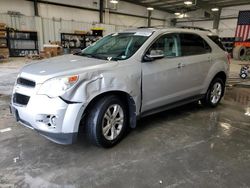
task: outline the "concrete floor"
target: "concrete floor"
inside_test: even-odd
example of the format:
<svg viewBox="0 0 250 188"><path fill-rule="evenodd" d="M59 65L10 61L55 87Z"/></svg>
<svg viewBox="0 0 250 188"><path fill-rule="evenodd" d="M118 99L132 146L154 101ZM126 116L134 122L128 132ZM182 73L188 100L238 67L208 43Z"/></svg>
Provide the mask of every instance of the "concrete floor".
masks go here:
<svg viewBox="0 0 250 188"><path fill-rule="evenodd" d="M78 187L119 187L123 188L133 187L158 188L165 187L169 188L180 187L223 187L227 188L250 187L250 89L234 87L228 88L222 104L215 109L206 108L196 104L191 104L142 119L137 128L130 133L119 145L110 149L103 149L92 146L86 141L83 132L75 145L63 146L55 144L40 136L35 132L17 124L9 113L8 106L11 86L5 82L5 87L2 82L4 77L10 84L17 73L17 67L5 64L0 66L0 152L0 187L67 187L71 188ZM7 127L11 131L3 132ZM9 74L6 78L7 73L3 71L6 70Z"/></svg>

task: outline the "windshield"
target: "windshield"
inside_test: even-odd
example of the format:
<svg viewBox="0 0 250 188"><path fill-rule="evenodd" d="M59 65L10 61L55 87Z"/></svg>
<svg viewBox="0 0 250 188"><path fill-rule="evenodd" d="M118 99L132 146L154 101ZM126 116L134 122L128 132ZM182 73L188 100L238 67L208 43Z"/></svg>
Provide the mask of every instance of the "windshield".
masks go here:
<svg viewBox="0 0 250 188"><path fill-rule="evenodd" d="M101 59L105 59L110 61L112 60L116 61L117 60L123 60L127 59L133 55L139 49L152 33L137 32L133 33L129 32L131 33L117 33L110 35L109 35L98 41L92 45L83 50L79 55L96 58Z"/></svg>

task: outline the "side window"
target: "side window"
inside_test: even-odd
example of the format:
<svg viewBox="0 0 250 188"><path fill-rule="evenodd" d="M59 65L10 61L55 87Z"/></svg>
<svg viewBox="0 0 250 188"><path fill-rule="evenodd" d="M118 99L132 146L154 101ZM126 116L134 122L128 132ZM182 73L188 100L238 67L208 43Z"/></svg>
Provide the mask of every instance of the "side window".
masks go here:
<svg viewBox="0 0 250 188"><path fill-rule="evenodd" d="M163 53L165 57L171 58L172 57L176 57L180 56L180 44L178 35L174 34L167 34L162 36L154 42L147 52L147 54L152 55L162 54Z"/></svg>
<svg viewBox="0 0 250 188"><path fill-rule="evenodd" d="M224 46L221 41L221 39L217 36L208 36L211 40L219 46L222 50L226 51L225 47Z"/></svg>
<svg viewBox="0 0 250 188"><path fill-rule="evenodd" d="M198 55L202 54L209 53L211 52L211 48L203 38L198 35L194 34L186 34L182 33L180 34L180 38L181 48L182 56Z"/></svg>

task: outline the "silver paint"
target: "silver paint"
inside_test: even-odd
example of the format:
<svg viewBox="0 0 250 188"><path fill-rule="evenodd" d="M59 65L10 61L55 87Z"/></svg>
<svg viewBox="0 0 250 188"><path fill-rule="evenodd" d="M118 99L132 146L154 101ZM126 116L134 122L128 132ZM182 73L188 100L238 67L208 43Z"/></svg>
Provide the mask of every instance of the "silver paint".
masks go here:
<svg viewBox="0 0 250 188"><path fill-rule="evenodd" d="M30 100L27 106L19 106L12 103L11 105L18 110L20 118L28 122L36 129L48 132L57 133L77 133L80 121L85 110L89 103L99 95L108 92L122 92L128 95L132 99L135 106L135 114L138 116L145 111L192 96L206 93L209 85L216 74L221 71L228 74L229 66L228 66L225 52L223 51L207 37L207 32L196 31L180 29L138 29L142 32L154 32L137 52L129 59L122 61L116 61L102 60L74 55L65 55L56 57L25 66L20 72L19 76L28 79L35 81L37 83L35 88L31 88L15 85L13 93L18 92L18 93L30 96ZM208 54L185 57L179 57L170 59L166 58L150 62L142 62L142 58L147 48L160 34L179 32L197 33L206 40L212 49L212 53ZM60 76L66 76L69 75L79 75L79 80L75 86L71 88L61 96L64 100L76 102L72 104L66 103L58 97L52 98L45 95L38 95L37 93L42 84L48 80ZM37 121L37 117L44 114L51 114L57 117L56 128L52 129L42 123ZM184 63L186 67L178 68L178 63ZM131 30L130 32L139 31L137 30ZM131 122L135 122L134 118Z"/></svg>

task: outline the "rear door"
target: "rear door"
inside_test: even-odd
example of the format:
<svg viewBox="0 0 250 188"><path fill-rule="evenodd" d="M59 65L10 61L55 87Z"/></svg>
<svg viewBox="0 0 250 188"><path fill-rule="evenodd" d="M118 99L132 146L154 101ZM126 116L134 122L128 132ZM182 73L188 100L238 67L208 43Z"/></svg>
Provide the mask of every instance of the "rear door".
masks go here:
<svg viewBox="0 0 250 188"><path fill-rule="evenodd" d="M211 53L212 49L211 48L205 40L200 36L196 34L190 33L181 33L179 34L180 38L181 52L182 58L180 62L182 64L183 68L182 70L183 78L185 78L182 83L182 90L183 94L187 97L189 97L197 95L201 93L203 89L203 85L209 70L211 66Z"/></svg>

